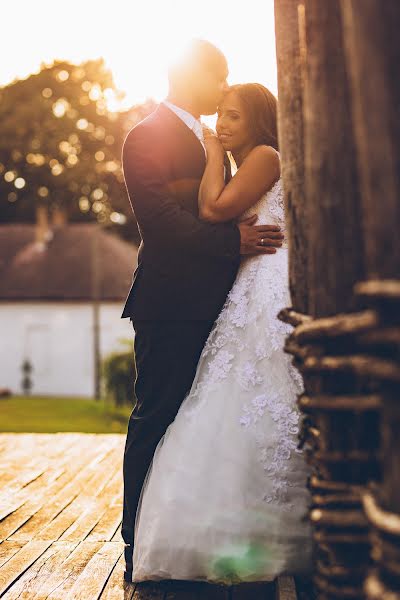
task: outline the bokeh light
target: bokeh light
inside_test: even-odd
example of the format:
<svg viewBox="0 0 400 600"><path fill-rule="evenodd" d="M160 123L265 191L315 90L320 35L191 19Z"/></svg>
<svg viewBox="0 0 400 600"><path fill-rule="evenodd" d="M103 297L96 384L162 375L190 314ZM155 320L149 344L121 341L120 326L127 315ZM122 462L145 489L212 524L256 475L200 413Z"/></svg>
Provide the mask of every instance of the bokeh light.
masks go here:
<svg viewBox="0 0 400 600"><path fill-rule="evenodd" d="M21 177L17 177L14 182L14 186L18 189L21 189L25 187L26 183L25 179Z"/></svg>
<svg viewBox="0 0 400 600"><path fill-rule="evenodd" d="M41 198L45 198L49 195L49 191L47 187L46 186L42 186L38 188L38 194Z"/></svg>
<svg viewBox="0 0 400 600"><path fill-rule="evenodd" d="M53 113L56 117L60 118L64 116L70 106L68 101L64 98L59 98L53 105Z"/></svg>
<svg viewBox="0 0 400 600"><path fill-rule="evenodd" d="M13 171L7 171L4 175L4 180L7 182L13 182L16 177L16 173Z"/></svg>

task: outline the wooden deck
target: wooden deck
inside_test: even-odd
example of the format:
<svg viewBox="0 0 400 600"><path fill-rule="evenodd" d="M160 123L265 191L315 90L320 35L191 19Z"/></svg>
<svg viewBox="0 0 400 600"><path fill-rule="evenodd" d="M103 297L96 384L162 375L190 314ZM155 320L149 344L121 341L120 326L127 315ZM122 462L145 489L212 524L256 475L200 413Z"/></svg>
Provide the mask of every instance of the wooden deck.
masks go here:
<svg viewBox="0 0 400 600"><path fill-rule="evenodd" d="M234 586L230 588L197 583L165 582L158 584L127 584L123 582L123 544L120 532L122 508L122 459L125 436L112 434L106 435L70 433L64 434L0 434L0 597L5 600L25 599L30 600L218 600L294 600L296 596L293 579L285 577L272 584Z"/></svg>

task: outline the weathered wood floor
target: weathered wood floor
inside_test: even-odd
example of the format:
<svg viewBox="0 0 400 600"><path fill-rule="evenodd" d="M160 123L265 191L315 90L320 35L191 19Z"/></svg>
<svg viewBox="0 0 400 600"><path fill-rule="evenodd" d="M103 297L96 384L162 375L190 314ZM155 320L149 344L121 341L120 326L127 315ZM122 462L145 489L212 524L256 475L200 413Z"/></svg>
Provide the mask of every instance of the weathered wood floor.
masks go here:
<svg viewBox="0 0 400 600"><path fill-rule="evenodd" d="M230 588L205 584L170 582L148 585L142 584L136 585L123 583L123 543L120 534L122 507L122 460L125 435L64 434L0 434L0 597L6 600L24 599L33 600L120 600L265 600L269 599L294 600L296 596L292 578L282 578L276 583L260 585L243 585Z"/></svg>

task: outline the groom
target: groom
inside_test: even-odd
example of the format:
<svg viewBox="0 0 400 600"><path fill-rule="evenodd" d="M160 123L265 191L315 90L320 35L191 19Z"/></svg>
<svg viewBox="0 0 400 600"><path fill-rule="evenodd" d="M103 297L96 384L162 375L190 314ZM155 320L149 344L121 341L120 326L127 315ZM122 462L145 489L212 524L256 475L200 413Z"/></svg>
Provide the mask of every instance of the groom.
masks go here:
<svg viewBox="0 0 400 600"><path fill-rule="evenodd" d="M255 218L237 225L233 222L215 225L202 222L198 215L198 192L206 161L200 115L213 115L227 88L228 69L225 56L207 41L197 40L191 44L186 56L169 70L169 97L148 117L129 132L123 146L123 170L130 202L138 223L142 240L138 255L138 266L122 315L131 319L135 331L136 403L129 420L124 457L124 499L122 534L125 544L125 580L132 581L132 558L135 518L143 482L157 445L175 416L194 379L197 364L207 337L233 283L238 269L240 256L275 252L283 237L276 226L254 226ZM230 167L226 164L226 181L230 179Z"/></svg>

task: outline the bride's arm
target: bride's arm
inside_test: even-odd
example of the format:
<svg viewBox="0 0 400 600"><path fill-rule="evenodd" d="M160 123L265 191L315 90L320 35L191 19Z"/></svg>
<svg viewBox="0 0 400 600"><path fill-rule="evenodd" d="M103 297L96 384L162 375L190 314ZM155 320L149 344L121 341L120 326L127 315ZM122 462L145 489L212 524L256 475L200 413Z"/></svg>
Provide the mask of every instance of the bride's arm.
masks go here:
<svg viewBox="0 0 400 600"><path fill-rule="evenodd" d="M207 162L206 167L199 190L199 208L200 216L203 220L214 223L229 221L241 215L258 201L264 193L270 189L280 175L280 163L278 153L270 146L257 146L250 152L235 175L225 187L224 180L224 152L220 141L215 137L207 137L205 141L207 150Z"/></svg>

